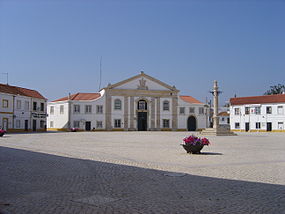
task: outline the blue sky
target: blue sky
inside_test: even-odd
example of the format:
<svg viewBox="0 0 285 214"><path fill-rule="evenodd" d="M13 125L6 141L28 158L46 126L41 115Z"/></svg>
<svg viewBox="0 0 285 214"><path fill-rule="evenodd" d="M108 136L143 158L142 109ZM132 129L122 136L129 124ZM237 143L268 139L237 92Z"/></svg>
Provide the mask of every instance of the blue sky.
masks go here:
<svg viewBox="0 0 285 214"><path fill-rule="evenodd" d="M187 0L101 0L0 0L0 73L9 72L9 85L15 85L39 90L44 96L51 100L65 96L69 93L84 92L97 92L99 85L99 63L102 55L102 69L103 73L102 86L120 81L138 74L142 71L170 85L174 85L180 90L182 95L191 95L202 101L211 97L209 93L215 79L219 81L220 89L224 92L221 96L221 103L235 95L240 96L248 96L261 95L272 85L280 83L285 85L285 1L281 0ZM6 83L6 75L0 74L0 82Z"/></svg>

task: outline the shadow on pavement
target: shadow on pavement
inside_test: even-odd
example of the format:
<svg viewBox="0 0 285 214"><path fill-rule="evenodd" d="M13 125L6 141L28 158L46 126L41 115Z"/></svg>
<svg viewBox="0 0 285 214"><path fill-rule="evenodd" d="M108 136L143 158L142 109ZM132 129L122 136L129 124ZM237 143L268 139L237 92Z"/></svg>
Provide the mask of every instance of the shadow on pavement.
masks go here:
<svg viewBox="0 0 285 214"><path fill-rule="evenodd" d="M198 154L194 154L197 155L223 155L223 153L207 152L202 152Z"/></svg>
<svg viewBox="0 0 285 214"><path fill-rule="evenodd" d="M141 168L95 161L64 157L4 147L0 147L0 213L81 213L232 213L236 214L243 213L276 213L280 214L285 213L285 186L235 180L231 180L177 173Z"/></svg>

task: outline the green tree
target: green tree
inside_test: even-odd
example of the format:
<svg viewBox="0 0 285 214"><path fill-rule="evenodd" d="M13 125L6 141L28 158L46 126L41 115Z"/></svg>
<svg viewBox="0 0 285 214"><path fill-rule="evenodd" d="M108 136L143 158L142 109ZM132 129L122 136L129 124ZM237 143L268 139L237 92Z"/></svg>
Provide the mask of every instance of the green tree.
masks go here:
<svg viewBox="0 0 285 214"><path fill-rule="evenodd" d="M278 85L270 86L270 89L265 92L264 95L268 95L279 94L285 93L285 85L279 84Z"/></svg>

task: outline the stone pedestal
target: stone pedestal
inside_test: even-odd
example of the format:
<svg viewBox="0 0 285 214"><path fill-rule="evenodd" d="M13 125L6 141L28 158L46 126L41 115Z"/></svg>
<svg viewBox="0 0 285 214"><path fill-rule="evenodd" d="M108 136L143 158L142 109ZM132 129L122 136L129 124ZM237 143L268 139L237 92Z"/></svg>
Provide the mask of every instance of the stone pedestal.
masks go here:
<svg viewBox="0 0 285 214"><path fill-rule="evenodd" d="M219 128L208 128L204 130L203 130L199 133L204 136L204 135L213 136L235 136L237 135L233 132L232 132L228 129L221 127L217 127Z"/></svg>

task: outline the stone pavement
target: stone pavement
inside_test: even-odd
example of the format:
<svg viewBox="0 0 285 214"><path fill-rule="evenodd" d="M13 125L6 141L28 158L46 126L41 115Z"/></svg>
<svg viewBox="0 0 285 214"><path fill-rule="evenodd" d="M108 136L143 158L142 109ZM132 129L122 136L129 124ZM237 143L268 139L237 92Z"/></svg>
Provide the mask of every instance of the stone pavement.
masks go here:
<svg viewBox="0 0 285 214"><path fill-rule="evenodd" d="M285 135L269 133L244 134L234 137L210 137L212 145L203 149L201 155L189 155L179 146L180 140L189 133L177 132L104 132L100 133L55 133L33 134L9 134L0 139L0 213L120 213L267 213L285 214Z"/></svg>

